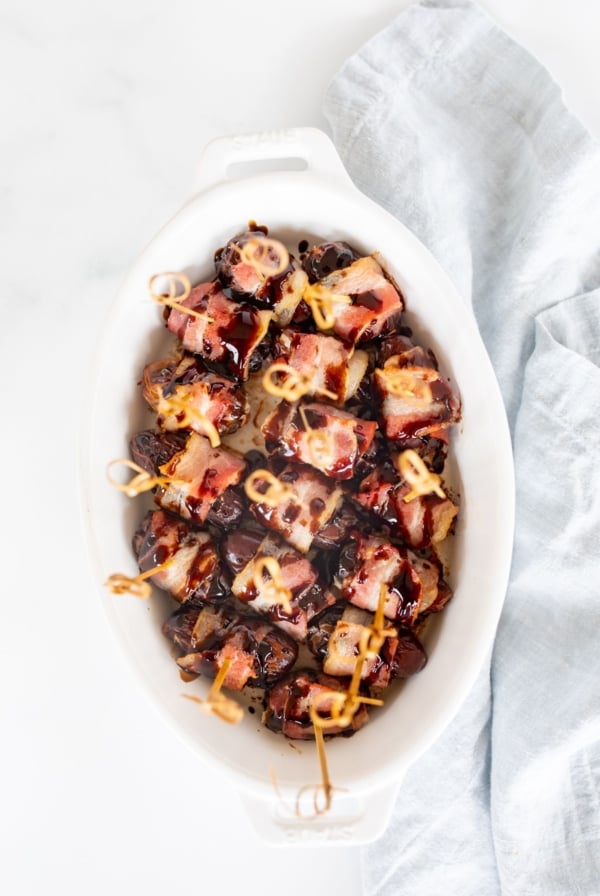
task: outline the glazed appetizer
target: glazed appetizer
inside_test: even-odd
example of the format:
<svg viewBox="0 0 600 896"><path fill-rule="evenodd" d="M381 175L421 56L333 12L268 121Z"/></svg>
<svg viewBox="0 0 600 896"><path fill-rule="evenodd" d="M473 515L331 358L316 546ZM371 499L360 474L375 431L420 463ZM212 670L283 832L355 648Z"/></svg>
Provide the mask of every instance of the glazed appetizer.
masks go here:
<svg viewBox="0 0 600 896"><path fill-rule="evenodd" d="M133 534L133 549L140 571L138 577L112 576L112 590L146 596L152 583L173 601L162 629L186 682L202 675L214 680L203 706L230 723L241 718L240 693L263 701L263 724L291 739L315 738L321 752L324 735L350 735L359 730L399 681L418 673L426 664L427 618L443 609L452 597L440 551L456 526L460 505L443 478L453 427L461 418L460 398L429 347L418 342L404 322L405 297L376 255L364 253L342 241L301 242L295 255L263 227L251 225L215 251L213 271L195 286L182 274L157 274L150 282L150 294L161 304L171 346L140 371L141 396L153 415L153 425L131 436L128 466L137 474L127 485L115 483L129 495L151 491L154 503Z"/></svg>

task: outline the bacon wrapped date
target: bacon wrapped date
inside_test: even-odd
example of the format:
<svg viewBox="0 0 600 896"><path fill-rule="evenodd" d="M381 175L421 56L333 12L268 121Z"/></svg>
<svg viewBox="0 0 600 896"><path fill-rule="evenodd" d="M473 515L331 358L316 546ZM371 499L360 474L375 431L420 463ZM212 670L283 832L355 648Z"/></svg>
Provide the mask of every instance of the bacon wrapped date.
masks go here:
<svg viewBox="0 0 600 896"><path fill-rule="evenodd" d="M295 641L276 627L256 618L235 613L229 608L200 607L186 605L175 612L163 625L163 633L173 644L177 653L177 664L186 674L203 675L214 678L226 659L230 661L223 685L232 690L241 690L246 686L269 687L290 671L296 660L298 649Z"/></svg>
<svg viewBox="0 0 600 896"><path fill-rule="evenodd" d="M318 281L318 285L333 295L349 296L352 300L350 304L334 300L335 321L333 325L333 332L346 342L353 345L371 340L378 336L393 332L399 324L404 306L403 298L397 288L386 276L382 268L372 255L359 258L343 269L334 271Z"/></svg>
<svg viewBox="0 0 600 896"><path fill-rule="evenodd" d="M283 362L303 376L312 386L309 394L327 398L338 403L343 403L349 400L357 391L367 370L369 357L365 351L353 351L336 338L318 333L305 333L285 329L275 340L273 350L275 359Z"/></svg>
<svg viewBox="0 0 600 896"><path fill-rule="evenodd" d="M251 502L250 509L255 518L266 528L278 533L290 544L303 553L307 553L310 549L314 539L332 520L342 501L343 493L339 487L313 468L302 465L287 464L278 476L278 480L290 490L290 498L283 498L274 508L267 503ZM262 491L259 483L257 491Z"/></svg>
<svg viewBox="0 0 600 896"><path fill-rule="evenodd" d="M294 670L276 684L267 692L265 712L263 718L265 724L271 731L280 731L286 736L292 739L314 739L314 727L310 715L311 707L316 705L319 715L325 718L331 718L332 701L328 698L331 693L346 690L347 683L309 668L298 670ZM368 720L368 713L365 706L361 705L353 717L350 726L335 726L327 728L327 734L349 736L362 727Z"/></svg>
<svg viewBox="0 0 600 896"><path fill-rule="evenodd" d="M265 616L297 640L303 640L306 636L308 624L313 617L335 601L334 597L321 581L318 571L304 556L273 534L263 538L254 553L240 570L239 559L247 559L242 552L253 544L252 536L246 535L246 543L240 544L239 531L225 537L222 547L222 555L229 564L231 556L239 558L231 568L236 574L230 589L236 598L261 615ZM256 582L259 561L269 557L275 559L280 567L283 587L289 591L291 612L287 611L281 603L273 598L268 589L257 588Z"/></svg>
<svg viewBox="0 0 600 896"><path fill-rule="evenodd" d="M181 303L185 307L199 313L201 317L193 316L179 309L170 310L167 320L168 329L179 338L184 348L203 357L207 362L219 362L237 379L246 380L253 368L252 360L267 332L272 316L272 312L255 308L247 304L236 303L225 295L218 281L197 285ZM262 360L259 354L259 365Z"/></svg>
<svg viewBox="0 0 600 896"><path fill-rule="evenodd" d="M279 273L271 276L261 275L260 270L241 256L240 250L247 246L257 239L257 231L249 230L233 237L215 256L215 267L220 282L236 298L267 308L273 312L273 320L280 327L286 326L290 323L301 300L308 280L298 261L288 253L287 263ZM286 260L279 257L276 243L271 240L267 250L267 261L276 271Z"/></svg>
<svg viewBox="0 0 600 896"><path fill-rule="evenodd" d="M354 477L360 460L369 450L373 442L377 428L376 421L362 420L349 413L328 405L314 402L301 405L294 405L284 401L280 403L264 422L262 428L267 450L271 455L311 465L326 475L336 480L346 480Z"/></svg>
<svg viewBox="0 0 600 896"><path fill-rule="evenodd" d="M183 428L188 428L205 435L204 418L221 434L232 433L246 422L249 412L249 402L243 389L232 379L210 372L199 357L185 353L180 359L166 358L148 364L143 371L143 396L152 409L157 412L157 423L164 430L173 431ZM187 413L178 408L169 409L169 399L175 397Z"/></svg>
<svg viewBox="0 0 600 896"><path fill-rule="evenodd" d="M361 639L373 621L373 614L350 606L342 601L325 611L310 623L307 638L307 645L315 657L322 663L323 671L330 675L351 677L354 673ZM377 656L367 658L362 665L361 679L374 688L386 688L393 678L405 678L415 674L423 668L427 660L425 650L415 633L406 625L397 625L392 630L394 634L386 637Z"/></svg>
<svg viewBox="0 0 600 896"><path fill-rule="evenodd" d="M134 534L133 548L141 572L165 565L151 577L151 581L159 588L168 592L180 603L208 600L211 589L216 585L220 571L220 559L216 544L208 532L192 529L185 522L170 514L159 510L148 512Z"/></svg>
<svg viewBox="0 0 600 896"><path fill-rule="evenodd" d="M453 594L442 576L438 558L426 559L405 548L395 546L384 537L376 535L365 535L355 530L351 534L351 539L341 551L339 568L336 582L344 599L362 609L375 612L379 599L381 585L386 586L386 596L384 604L384 615L389 619L410 625L414 624L421 614L439 609L446 604Z"/></svg>
<svg viewBox="0 0 600 896"><path fill-rule="evenodd" d="M134 435L130 441L130 453L134 461L147 472L153 475L159 474L160 468L185 448L189 433L185 432L157 432L153 430L144 430ZM237 524L245 511L245 503L243 495L238 488L232 486L227 488L210 504L210 508L206 516L206 522L227 530Z"/></svg>
<svg viewBox="0 0 600 896"><path fill-rule="evenodd" d="M156 503L164 509L168 510L197 525L203 524L207 519L213 504L217 499L222 498L229 488L239 483L246 468L246 461L222 447L212 448L209 440L192 431L188 437L184 448L159 467L159 473L173 480L166 485L161 485L157 488L155 496Z"/></svg>
<svg viewBox="0 0 600 896"><path fill-rule="evenodd" d="M458 512L458 506L448 497L443 498L433 494L412 497L408 500L404 500L411 493L411 486L398 475L391 464L379 466L361 481L354 498L363 507L385 522L394 536L401 539L413 548L421 549L441 543L448 535Z"/></svg>
<svg viewBox="0 0 600 896"><path fill-rule="evenodd" d="M460 402L447 381L434 367L426 367L419 364L404 363L402 355L390 357L383 368L374 370L373 383L380 402L380 416L382 428L386 438L403 447L413 447L415 439L434 438L445 442L448 438L448 428L460 419Z"/></svg>

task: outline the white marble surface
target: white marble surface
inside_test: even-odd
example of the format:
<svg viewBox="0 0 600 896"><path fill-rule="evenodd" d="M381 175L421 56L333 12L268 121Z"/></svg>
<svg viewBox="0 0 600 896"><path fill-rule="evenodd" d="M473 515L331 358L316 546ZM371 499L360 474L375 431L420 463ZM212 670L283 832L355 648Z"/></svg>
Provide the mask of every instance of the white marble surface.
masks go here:
<svg viewBox="0 0 600 896"><path fill-rule="evenodd" d="M1 679L0 890L8 896L37 893L64 894L198 892L326 896L332 889L350 896L361 892L357 851L340 848L273 851L256 841L235 794L206 774L196 758L163 727L130 674L104 620L100 592L89 571L80 530L76 474L79 415L91 351L111 299L131 260L186 197L201 147L215 135L303 124L326 126L320 109L323 89L344 59L407 4L390 0L305 0L300 4L264 0L258 5L232 0L226 4L129 0L99 2L3 0L0 4L0 86L1 104L0 229L2 260L1 392L3 409ZM587 0L490 0L482 4L519 40L539 56L563 86L572 109L600 137L600 108L598 104L600 8Z"/></svg>

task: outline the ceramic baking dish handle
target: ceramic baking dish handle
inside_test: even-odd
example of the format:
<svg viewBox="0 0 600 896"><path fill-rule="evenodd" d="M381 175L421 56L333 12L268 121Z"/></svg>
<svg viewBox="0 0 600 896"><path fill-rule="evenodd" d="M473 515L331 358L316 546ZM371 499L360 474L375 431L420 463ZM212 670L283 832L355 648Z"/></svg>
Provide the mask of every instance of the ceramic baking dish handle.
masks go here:
<svg viewBox="0 0 600 896"><path fill-rule="evenodd" d="M333 144L326 134L315 128L291 128L280 130L217 138L205 147L199 162L193 186L195 192L202 192L221 183L274 170L308 171L329 178L334 178L348 185L352 183Z"/></svg>
<svg viewBox="0 0 600 896"><path fill-rule="evenodd" d="M263 841L273 846L297 846L358 845L372 842L383 833L389 821L400 781L387 786L384 790L373 791L357 797L341 793L335 795L330 809L325 815L315 816L310 815L310 805L305 818L298 816L293 805L288 804L283 798L280 802L242 794L241 798L253 826Z"/></svg>

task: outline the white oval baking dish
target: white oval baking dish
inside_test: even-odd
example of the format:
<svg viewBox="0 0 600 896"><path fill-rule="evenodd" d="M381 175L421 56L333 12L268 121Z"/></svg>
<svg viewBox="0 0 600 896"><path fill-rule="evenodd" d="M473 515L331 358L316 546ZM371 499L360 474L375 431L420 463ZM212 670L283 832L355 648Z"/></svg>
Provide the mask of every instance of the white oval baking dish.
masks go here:
<svg viewBox="0 0 600 896"><path fill-rule="evenodd" d="M330 813L317 819L299 819L290 808L300 787L320 782L314 744L302 743L292 750L284 738L267 731L251 713L235 728L199 713L196 704L181 698L183 686L160 627L172 603L157 592L148 603L99 591L113 628L158 710L204 762L229 778L250 805L250 817L265 839L274 843L334 842L359 843L375 839L385 827L403 772L438 736L456 713L491 648L507 584L513 538L514 488L510 438L498 386L471 312L438 264L413 234L354 187L328 137L311 128L216 140L206 148L200 162L195 195L153 240L131 270L117 296L104 333L93 378L93 396L86 409L82 459L83 512L98 586L115 570L135 574L136 567L130 546L131 535L144 510L142 498L132 502L106 484L105 469L109 459L126 456L129 435L151 423L136 386L144 364L158 355L165 342L160 310L146 298L149 276L163 270L184 270L195 280L210 276L213 251L252 219L268 225L272 234L295 245L301 238L343 239L365 252L378 251L407 298L407 321L435 352L443 370L462 393L463 421L453 434L451 475L461 496L461 513L451 551L449 579L456 595L428 633L429 662L423 671L399 687L366 727L351 739L337 738L327 743L330 772L336 791ZM185 686L200 697L206 694L208 684L201 680ZM263 171L236 177L242 168L257 164ZM271 771L276 775L280 796L273 789ZM263 170L290 166L296 170Z"/></svg>

